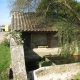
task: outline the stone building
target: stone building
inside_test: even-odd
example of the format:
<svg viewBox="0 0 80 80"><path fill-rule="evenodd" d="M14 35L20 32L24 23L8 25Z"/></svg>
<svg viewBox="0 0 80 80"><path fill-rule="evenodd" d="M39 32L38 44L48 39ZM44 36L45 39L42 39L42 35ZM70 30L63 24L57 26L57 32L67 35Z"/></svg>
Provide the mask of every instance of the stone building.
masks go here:
<svg viewBox="0 0 80 80"><path fill-rule="evenodd" d="M57 34L57 30L54 26L50 26L50 27L46 25L41 21L43 21L43 17L37 17L35 13L30 12L30 13L14 12L11 13L12 18L11 25L11 31L12 31L20 32L22 34L21 37L24 43L23 44L23 51L22 51L24 55L23 54L23 58L26 60L24 60L27 66L28 65L29 65L28 62L32 62L29 64L32 64L34 60L38 59L46 55L50 55L48 54L54 55L52 54L57 53L58 41ZM12 53L13 49L11 47L11 55L15 54L13 52ZM30 66L33 66L31 65L26 67L26 71ZM12 55L12 60L14 60L14 58ZM13 46L13 43L10 44ZM20 52L16 53L15 55L19 53ZM14 62L12 61L13 63L12 64L14 65ZM33 70L35 69L30 69ZM17 49L19 49L18 47Z"/></svg>

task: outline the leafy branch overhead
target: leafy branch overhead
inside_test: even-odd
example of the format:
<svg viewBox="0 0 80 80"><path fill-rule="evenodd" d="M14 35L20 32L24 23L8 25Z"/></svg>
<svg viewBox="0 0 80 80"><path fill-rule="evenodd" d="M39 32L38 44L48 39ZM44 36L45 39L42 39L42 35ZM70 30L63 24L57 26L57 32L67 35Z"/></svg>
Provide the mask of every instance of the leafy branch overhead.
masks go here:
<svg viewBox="0 0 80 80"><path fill-rule="evenodd" d="M62 48L61 52L64 56L66 53L66 55L70 53L71 52L70 49L70 45L73 45L73 47L77 47L75 45L79 46L77 45L78 43L77 35L78 37L80 33L78 35L78 33L80 29L80 2L78 2L75 0L9 0L11 8L11 12L12 11L28 12L26 13L31 12L29 13L33 12L37 15L34 15L38 18L36 19L41 18L41 21L39 21L40 25L44 25L43 24L50 27L51 26L55 26L58 30L58 32L59 46L63 47Z"/></svg>
<svg viewBox="0 0 80 80"><path fill-rule="evenodd" d="M79 27L80 25L80 14L79 16L80 12L80 2L78 2L75 0L9 0L11 11L16 11L31 12L35 12L39 14L37 15L42 15L46 17L48 20L47 21L51 20L49 21L51 22L52 21L53 23L54 18L59 19L63 18L67 18L68 22L69 20L73 21L74 19L74 22L78 24L78 28L80 29Z"/></svg>
<svg viewBox="0 0 80 80"><path fill-rule="evenodd" d="M67 20L70 20L73 21L74 20L74 23L76 19L76 22L78 24L78 26L80 26L80 16L79 15L80 14L80 9L79 8L80 8L80 3L79 2L77 2L75 0L70 0L70 1L69 0L50 0L48 1L48 0L41 0L41 3L38 5L37 12L41 13L41 14L49 15L47 16L48 18L50 17L50 20L52 17L57 19L61 19L61 18L67 18ZM50 16L51 16L51 17Z"/></svg>

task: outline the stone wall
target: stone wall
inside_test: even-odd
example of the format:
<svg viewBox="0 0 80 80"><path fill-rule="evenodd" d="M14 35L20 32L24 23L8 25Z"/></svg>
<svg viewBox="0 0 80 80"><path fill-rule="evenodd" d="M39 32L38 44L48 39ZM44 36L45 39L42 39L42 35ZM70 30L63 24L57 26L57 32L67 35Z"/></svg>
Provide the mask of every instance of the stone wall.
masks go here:
<svg viewBox="0 0 80 80"><path fill-rule="evenodd" d="M54 48L58 47L58 37L54 37L56 36L53 34L51 34L51 47Z"/></svg>
<svg viewBox="0 0 80 80"><path fill-rule="evenodd" d="M24 53L23 49L23 45L17 45L17 44L12 37L10 40L10 42L11 56L11 61L12 59L11 63L11 67L13 71L13 80L27 80L27 77L25 65Z"/></svg>
<svg viewBox="0 0 80 80"><path fill-rule="evenodd" d="M74 63L70 64L58 65L55 65L47 67L39 67L41 68L34 70L32 73L32 71L29 73L31 77L30 76L31 80L33 80L33 76L34 78L34 80L80 80L80 79L74 79L74 76L78 74L76 73L80 73L80 63Z"/></svg>
<svg viewBox="0 0 80 80"><path fill-rule="evenodd" d="M45 46L43 47L48 46L47 41L47 33L43 32L38 32L40 33L36 32L38 33L32 33L31 36L31 47L34 48L38 47L39 46ZM50 42L51 45L50 46L51 48L58 47L58 39L56 35L55 37L56 33L54 36L54 33L50 33L51 35L51 42L50 40L51 44Z"/></svg>
<svg viewBox="0 0 80 80"><path fill-rule="evenodd" d="M45 45L43 46L47 45L47 37L46 33L32 33L31 36L31 43L32 45L31 46L34 48L40 46L41 46ZM34 44L34 47L33 45Z"/></svg>

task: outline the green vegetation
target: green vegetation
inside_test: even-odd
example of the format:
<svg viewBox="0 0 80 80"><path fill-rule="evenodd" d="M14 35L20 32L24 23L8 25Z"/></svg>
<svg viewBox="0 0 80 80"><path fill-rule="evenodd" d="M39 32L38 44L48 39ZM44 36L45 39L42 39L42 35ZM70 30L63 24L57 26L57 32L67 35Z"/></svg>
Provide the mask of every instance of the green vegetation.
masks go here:
<svg viewBox="0 0 80 80"><path fill-rule="evenodd" d="M40 60L39 65L41 65L41 67L47 66L51 66L53 64L49 61L41 61Z"/></svg>
<svg viewBox="0 0 80 80"><path fill-rule="evenodd" d="M14 31L9 33L11 34L11 35L14 39L17 44L17 45L21 45L22 43L22 41L21 34L22 36L21 32Z"/></svg>
<svg viewBox="0 0 80 80"><path fill-rule="evenodd" d="M8 74L7 69L9 68L10 62L10 51L9 42L6 38L0 45L0 80L8 80Z"/></svg>
<svg viewBox="0 0 80 80"><path fill-rule="evenodd" d="M59 19L57 18L62 19L62 18L65 19L65 18L69 20L68 21L70 20L71 21L76 21L74 19L78 20L80 23L80 15L79 17L80 11L80 3L75 0L69 0L71 1L67 0L9 0L9 3L11 11L18 11L22 12L20 11L24 12L22 11L26 12L30 10L30 12L34 12L34 11L39 13L39 15L42 15L42 13L44 17L46 17L45 21L46 20L48 20L48 24L50 19L50 23L52 21L54 24L54 18Z"/></svg>
<svg viewBox="0 0 80 80"><path fill-rule="evenodd" d="M3 43L2 41L0 45L7 46L5 47L10 47L10 42L6 39L4 39Z"/></svg>
<svg viewBox="0 0 80 80"><path fill-rule="evenodd" d="M74 76L74 78L75 80L79 80L80 78L80 73L76 73L78 74Z"/></svg>
<svg viewBox="0 0 80 80"><path fill-rule="evenodd" d="M63 0L41 0L41 1L36 9L36 11L39 17L40 16L45 16L42 18L44 18L42 23L44 22L45 25L51 26L55 26L57 28L58 32L58 43L60 48L61 46L61 51L59 53L62 55L60 56L66 57L70 54L74 54L73 52L76 47L78 48L79 47L78 44L78 39L77 35L78 37L80 33L78 34L76 34L80 31L78 30L79 26L79 22L80 24L79 16L78 16L80 13L79 9L80 7L79 5L80 3L75 0L69 0L71 1Z"/></svg>
<svg viewBox="0 0 80 80"><path fill-rule="evenodd" d="M28 1L24 0L23 1L21 0L14 0L14 2L10 0L10 5L12 5L11 10L16 11L20 11L20 12L24 11L25 12L30 10L30 12L35 12L36 15L39 19L41 16L42 20L40 20L39 25L46 26L55 26L57 28L58 32L58 36L59 42L58 40L59 46L59 47L63 47L61 48L61 52L58 53L61 53L61 56L66 57L71 53L71 54L75 54L73 52L77 46L79 49L78 42L77 36L79 36L80 32L79 34L75 34L80 31L77 29L80 29L79 24L80 26L80 15L79 17L80 11L80 2L78 2L75 0L26 0Z"/></svg>

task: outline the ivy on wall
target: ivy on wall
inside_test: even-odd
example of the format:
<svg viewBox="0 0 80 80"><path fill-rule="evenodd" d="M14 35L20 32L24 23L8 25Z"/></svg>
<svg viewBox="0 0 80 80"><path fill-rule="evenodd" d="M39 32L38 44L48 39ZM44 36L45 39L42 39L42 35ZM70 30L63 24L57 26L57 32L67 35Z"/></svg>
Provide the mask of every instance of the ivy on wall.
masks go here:
<svg viewBox="0 0 80 80"><path fill-rule="evenodd" d="M79 35L78 32L79 32L77 28L75 27L76 26L70 23L61 22L57 22L56 27L57 25L58 33L58 43L60 48L61 48L60 52L61 56L66 57L71 54L78 53L78 46L79 48L78 41L79 43L78 36Z"/></svg>
<svg viewBox="0 0 80 80"><path fill-rule="evenodd" d="M21 37L22 33L20 32L14 31L10 33L12 37L15 41L17 44L17 45L21 45L22 43L22 38Z"/></svg>

